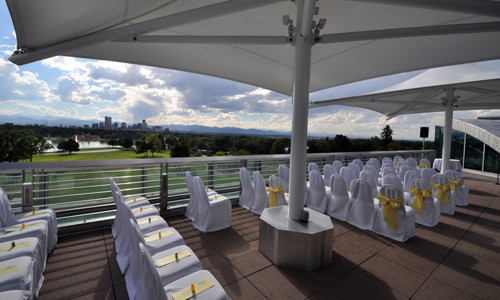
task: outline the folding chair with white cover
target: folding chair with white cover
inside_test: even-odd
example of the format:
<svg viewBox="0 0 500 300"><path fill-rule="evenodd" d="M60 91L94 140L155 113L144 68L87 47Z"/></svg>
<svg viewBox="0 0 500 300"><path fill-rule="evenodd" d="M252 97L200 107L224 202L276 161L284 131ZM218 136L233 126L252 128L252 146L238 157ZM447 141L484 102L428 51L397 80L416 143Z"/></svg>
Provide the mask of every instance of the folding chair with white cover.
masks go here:
<svg viewBox="0 0 500 300"><path fill-rule="evenodd" d="M468 202L469 188L464 185L463 180L461 173L455 170L451 170L451 169L446 171L444 175L447 177L450 183L451 197L454 198L455 205L462 206L468 206Z"/></svg>
<svg viewBox="0 0 500 300"><path fill-rule="evenodd" d="M352 171L353 170L348 167L342 167L340 170L339 174L343 177L350 191L351 183L355 179L354 175Z"/></svg>
<svg viewBox="0 0 500 300"><path fill-rule="evenodd" d="M363 160L358 159L354 159L353 162L357 164L360 170L363 170L364 165L362 161Z"/></svg>
<svg viewBox="0 0 500 300"><path fill-rule="evenodd" d="M15 258L19 257L26 256L33 258L34 262L33 267L33 283L35 287L41 287L44 280L43 274L45 267L46 263L46 259L47 253L41 248L41 244L37 238L21 238L21 239L1 241L0 244L0 261L4 261ZM0 298L1 299L9 299L7 298Z"/></svg>
<svg viewBox="0 0 500 300"><path fill-rule="evenodd" d="M394 164L391 162L383 162L381 166L381 169L386 168L384 167L394 168Z"/></svg>
<svg viewBox="0 0 500 300"><path fill-rule="evenodd" d="M241 187L242 190L239 199L238 204L242 207L247 208L245 209L250 209L254 200L254 189L249 172L248 171L245 167L241 167L239 171L240 175L240 179Z"/></svg>
<svg viewBox="0 0 500 300"><path fill-rule="evenodd" d="M284 189L284 192L287 193L289 192L289 170L288 166L281 164L283 165L279 165L278 170L278 174Z"/></svg>
<svg viewBox="0 0 500 300"><path fill-rule="evenodd" d="M375 205L373 197L373 193L370 186L368 182L360 179L352 181L351 186L352 207L349 214L347 222L359 228L372 231L374 226L375 219L377 215L378 205Z"/></svg>
<svg viewBox="0 0 500 300"><path fill-rule="evenodd" d="M390 185L383 185L380 190L380 194L379 198L380 204L376 221L375 220L374 232L400 242L404 242L415 235L415 213L413 208L404 205L403 194L400 189Z"/></svg>
<svg viewBox="0 0 500 300"><path fill-rule="evenodd" d="M404 202L407 206L410 198L410 185L413 179L418 178L418 172L414 170L410 170L406 172L404 176Z"/></svg>
<svg viewBox="0 0 500 300"><path fill-rule="evenodd" d="M421 171L420 178L424 179L424 180L430 184L431 178L434 175L439 173L435 170L431 168L426 168Z"/></svg>
<svg viewBox="0 0 500 300"><path fill-rule="evenodd" d="M39 256L42 261L43 266L42 270L45 268L48 251L47 248L47 233L48 231L47 226L47 222L43 220L38 220L24 223L16 225L12 225L5 227L0 228L0 243L9 242L20 239L29 238L35 238L39 241L38 251L41 251Z"/></svg>
<svg viewBox="0 0 500 300"><path fill-rule="evenodd" d="M409 167L417 168L417 163L416 159L412 157L408 157L405 162L405 164L411 166Z"/></svg>
<svg viewBox="0 0 500 300"><path fill-rule="evenodd" d="M360 179L363 180L367 181L370 185L373 193L373 196L374 198L378 198L379 193L378 188L378 182L371 172L367 171L362 171L360 174Z"/></svg>
<svg viewBox="0 0 500 300"><path fill-rule="evenodd" d="M33 299L31 292L23 290L10 290L8 291L4 291L0 292L0 299L19 300L26 300Z"/></svg>
<svg viewBox="0 0 500 300"><path fill-rule="evenodd" d="M210 299L230 299L225 292L221 285L209 271L203 270L197 271L173 282L167 285L163 285L157 271L157 267L151 256L145 248L143 244L139 244L141 256L141 262L143 275L141 287L137 294L137 300L148 300L152 299L159 300L173 300L175 294L177 294L176 299L186 299L191 298L193 293L192 288L197 295L192 299ZM176 293L185 293L185 297Z"/></svg>
<svg viewBox="0 0 500 300"><path fill-rule="evenodd" d="M410 199L408 205L414 209L415 213L415 222L424 226L433 227L437 225L440 221L440 201L432 196L432 189L429 182L427 182L423 179L419 178L416 178L411 181L410 188Z"/></svg>
<svg viewBox="0 0 500 300"><path fill-rule="evenodd" d="M385 167L384 169L383 167L381 174L382 178L386 175L391 174L393 175L397 175L396 169L393 167Z"/></svg>
<svg viewBox="0 0 500 300"><path fill-rule="evenodd" d="M194 220L196 211L197 211L197 206L195 202L194 192L193 185L193 178L190 172L186 170L186 186L190 195L189 201L185 211L185 216L189 218L190 220Z"/></svg>
<svg viewBox="0 0 500 300"><path fill-rule="evenodd" d="M16 225L29 222L33 222L41 220L47 222L47 249L49 253L54 249L57 243L58 237L57 221L56 216L54 210L50 209L46 209L24 213L14 215L10 202L8 199L6 194L2 188L0 188L0 223L2 227L6 227L12 225Z"/></svg>
<svg viewBox="0 0 500 300"><path fill-rule="evenodd" d="M354 176L354 179L359 179L359 175L361 171L361 170L357 164L352 162L348 164L348 168L350 168Z"/></svg>
<svg viewBox="0 0 500 300"><path fill-rule="evenodd" d="M165 285L170 283L191 273L202 269L202 266L199 260L192 250L183 243L181 244L173 244L171 247L160 250L155 248L153 253L146 243L134 221L130 219L130 223L132 227L131 240L131 256L136 256L131 259L130 272L127 272L126 279L135 280L140 283L141 279L137 278L137 274L142 274L141 270L144 266L141 265L141 255L139 245L140 244L144 245L144 247L152 257L157 267L157 272L159 273L162 284ZM177 260L175 255L177 252Z"/></svg>
<svg viewBox="0 0 500 300"><path fill-rule="evenodd" d="M319 171L314 170L309 173L310 186L309 187L309 198L307 203L307 207L308 207L322 213L326 213L328 201L327 196L325 189L324 181Z"/></svg>
<svg viewBox="0 0 500 300"><path fill-rule="evenodd" d="M316 171L320 172L319 166L314 162L310 162L308 165L308 170L309 174L312 170L318 170Z"/></svg>
<svg viewBox="0 0 500 300"><path fill-rule="evenodd" d="M335 160L332 164L334 168L335 168L337 172L336 174L340 174L340 171L342 167L344 167L343 163L339 160Z"/></svg>
<svg viewBox="0 0 500 300"><path fill-rule="evenodd" d="M269 198L267 190L265 184L264 179L261 173L257 171L253 171L254 194L254 200L250 209L254 213L260 215L265 208L269 207Z"/></svg>
<svg viewBox="0 0 500 300"><path fill-rule="evenodd" d="M363 171L365 170L371 172L378 181L379 175L378 169L377 171L375 167L375 166L371 164L368 164L363 167Z"/></svg>
<svg viewBox="0 0 500 300"><path fill-rule="evenodd" d="M269 207L271 207L283 205L287 205L287 202L284 191L281 181L278 176L272 175L269 178L269 186L267 189L269 200Z"/></svg>
<svg viewBox="0 0 500 300"><path fill-rule="evenodd" d="M330 186L330 179L333 174L337 174L335 168L332 166L334 165L326 164L325 164L323 169L323 177L325 186L331 187Z"/></svg>
<svg viewBox="0 0 500 300"><path fill-rule="evenodd" d="M401 191L402 195L404 192L404 188L403 184L397 175L389 174L388 174L384 176L383 179L382 185L386 185L388 184L393 186L397 188Z"/></svg>
<svg viewBox="0 0 500 300"><path fill-rule="evenodd" d="M383 163L388 163L393 164L393 160L389 157L383 157L382 162Z"/></svg>
<svg viewBox="0 0 500 300"><path fill-rule="evenodd" d="M449 215L453 215L455 211L455 199L451 197L450 187L450 183L448 179L443 175L438 173L432 176L431 179L430 184L432 188L433 197L439 199L441 209L441 213L447 214Z"/></svg>
<svg viewBox="0 0 500 300"><path fill-rule="evenodd" d="M41 287L40 285L32 280L33 276L35 260L31 257L27 256L22 256L0 262L0 292L12 290L20 290L29 291L36 298L38 297L38 293Z"/></svg>
<svg viewBox="0 0 500 300"><path fill-rule="evenodd" d="M379 160L376 158L373 157L368 160L373 163L374 163L378 170L379 168L380 170L381 165Z"/></svg>
<svg viewBox="0 0 500 300"><path fill-rule="evenodd" d="M402 181L400 182L404 182L404 177L407 171L416 171L416 168L405 164L400 167L398 174L399 178Z"/></svg>
<svg viewBox="0 0 500 300"><path fill-rule="evenodd" d="M331 196L328 203L327 208L327 214L335 218L343 221L347 221L352 205L352 201L350 197L348 192L347 185L343 177L337 174L335 174L330 177L331 183Z"/></svg>
<svg viewBox="0 0 500 300"><path fill-rule="evenodd" d="M231 201L227 198L223 196L209 200L204 184L199 177L194 177L195 196L197 197L198 209L195 220L193 222L194 226L199 230L203 232L212 232L227 228L231 226Z"/></svg>
<svg viewBox="0 0 500 300"><path fill-rule="evenodd" d="M432 166L430 160L425 158L422 158L419 163L418 167L421 169L430 168Z"/></svg>

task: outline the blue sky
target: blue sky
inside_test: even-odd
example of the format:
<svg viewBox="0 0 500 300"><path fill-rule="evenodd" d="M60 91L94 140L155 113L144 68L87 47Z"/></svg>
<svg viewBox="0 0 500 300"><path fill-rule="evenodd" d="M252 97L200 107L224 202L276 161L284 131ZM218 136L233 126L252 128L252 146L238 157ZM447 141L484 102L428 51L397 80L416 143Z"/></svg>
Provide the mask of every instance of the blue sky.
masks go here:
<svg viewBox="0 0 500 300"><path fill-rule="evenodd" d="M112 116L114 122L134 123L146 119L149 125L172 124L239 127L290 132L292 105L289 97L260 88L236 82L190 73L128 64L63 57L56 57L19 67L9 62L8 58L15 49L16 41L9 13L5 1L0 1L0 124L5 116L20 116L49 119L55 117L61 117L85 120L104 120L104 116ZM400 116L387 121L385 116L369 110L339 106L309 110L309 134L332 137L339 134L355 137L365 137L378 136L385 125L389 124L393 130L395 139L418 139L419 127L431 126L430 138L434 135L433 124L435 117L442 117L444 113L438 113ZM313 93L310 99L317 100L349 96L375 91L406 80L421 73L417 71L348 85ZM498 111L485 111L455 112L455 118L475 118L479 115L499 115ZM493 65L500 70L499 62Z"/></svg>

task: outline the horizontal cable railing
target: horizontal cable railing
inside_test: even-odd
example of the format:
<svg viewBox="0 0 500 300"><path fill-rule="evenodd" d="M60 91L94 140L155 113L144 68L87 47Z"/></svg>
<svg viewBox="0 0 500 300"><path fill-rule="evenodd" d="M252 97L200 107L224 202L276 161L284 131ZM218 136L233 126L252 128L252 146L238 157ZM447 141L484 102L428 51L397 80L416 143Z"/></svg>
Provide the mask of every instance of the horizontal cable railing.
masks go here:
<svg viewBox="0 0 500 300"><path fill-rule="evenodd" d="M251 174L255 171L261 172L266 182L271 175L278 175L278 165L283 164L289 166L290 155L255 155L249 156L200 157L118 160L29 163L0 163L0 186L6 193L16 213L37 209L50 208L56 210L59 227L114 218L116 208L111 193L109 178L113 178L126 198L146 197L164 213L170 210L185 207L190 199L185 180L186 171L200 178L206 187L212 189L236 202L240 192L239 168L246 167ZM345 165L355 159L360 159L365 163L373 156L381 161L383 157L391 157L400 156L404 158L412 157L418 160L423 156L433 161L435 157L435 150L417 151L386 151L307 154L307 163L314 162L322 169L325 164L330 164L335 160L339 160ZM308 176L306 164L303 171Z"/></svg>

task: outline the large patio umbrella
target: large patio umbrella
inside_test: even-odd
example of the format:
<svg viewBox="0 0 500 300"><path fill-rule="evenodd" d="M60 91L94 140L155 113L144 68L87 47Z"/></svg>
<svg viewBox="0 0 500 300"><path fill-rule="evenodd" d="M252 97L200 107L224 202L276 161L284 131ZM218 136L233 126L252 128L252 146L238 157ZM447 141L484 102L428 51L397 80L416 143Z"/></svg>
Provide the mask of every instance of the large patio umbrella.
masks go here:
<svg viewBox="0 0 500 300"><path fill-rule="evenodd" d="M20 65L58 55L63 55L117 61L181 70L231 79L291 95L293 104L289 218L300 220L303 207L303 189L309 97L310 92L364 79L419 69L500 58L500 3L496 1L474 0L372 0L368 1L316 0L281 1L277 0L184 0L180 1L170 0L44 0L6 0L11 14L19 46L9 60Z"/></svg>
<svg viewBox="0 0 500 300"><path fill-rule="evenodd" d="M443 174L450 166L451 137L453 114L453 110L496 109L500 109L500 72L486 69L473 65L460 65L430 69L408 80L390 87L371 93L357 96L325 100L311 101L310 108L321 107L332 105L342 105L358 107L374 110L383 114L390 118L400 115L433 112L445 111L445 127L443 141L443 162L441 170Z"/></svg>

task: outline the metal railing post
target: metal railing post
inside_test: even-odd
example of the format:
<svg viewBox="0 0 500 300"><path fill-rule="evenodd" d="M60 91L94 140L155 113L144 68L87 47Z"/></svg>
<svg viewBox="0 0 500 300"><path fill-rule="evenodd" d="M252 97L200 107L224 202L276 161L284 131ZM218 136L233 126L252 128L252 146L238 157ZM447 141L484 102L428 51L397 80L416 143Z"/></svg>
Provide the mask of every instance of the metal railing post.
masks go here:
<svg viewBox="0 0 500 300"><path fill-rule="evenodd" d="M146 197L146 189L147 171L146 167L142 167L141 170L141 187L142 185L141 193L143 197Z"/></svg>
<svg viewBox="0 0 500 300"><path fill-rule="evenodd" d="M161 174L160 193L160 213L161 215L166 214L168 207L168 164L166 164L166 172Z"/></svg>
<svg viewBox="0 0 500 300"><path fill-rule="evenodd" d="M33 209L33 184L31 183L23 183L22 186L22 211L25 212L32 211Z"/></svg>
<svg viewBox="0 0 500 300"><path fill-rule="evenodd" d="M48 180L49 176L48 175L47 176L48 172L46 172L42 169L40 173L41 174L40 179L40 199L39 204L45 208L45 207L47 203L48 191ZM34 173L33 176L34 178Z"/></svg>
<svg viewBox="0 0 500 300"><path fill-rule="evenodd" d="M210 189L214 189L214 162L212 161L213 162L209 162L208 167L208 180L207 185Z"/></svg>

